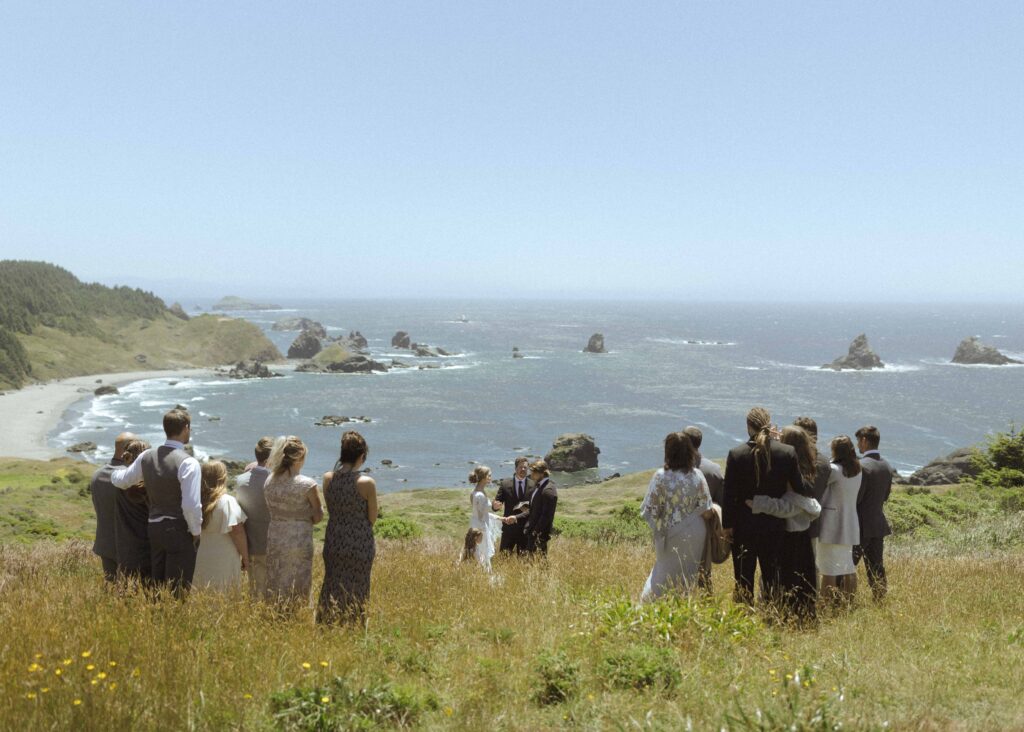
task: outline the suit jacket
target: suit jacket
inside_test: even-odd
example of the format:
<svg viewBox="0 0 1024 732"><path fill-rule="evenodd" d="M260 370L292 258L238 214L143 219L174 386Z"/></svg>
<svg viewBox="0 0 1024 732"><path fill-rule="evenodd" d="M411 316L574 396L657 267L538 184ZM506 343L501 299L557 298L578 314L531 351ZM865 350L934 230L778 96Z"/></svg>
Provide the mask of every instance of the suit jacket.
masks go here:
<svg viewBox="0 0 1024 732"><path fill-rule="evenodd" d="M861 543L869 539L889 536L892 532L884 513L884 505L891 493L892 471L890 464L879 455L872 454L861 457L861 467L863 475L857 501L857 509L860 527Z"/></svg>
<svg viewBox="0 0 1024 732"><path fill-rule="evenodd" d="M709 491L713 502L721 506L724 499L724 478L721 467L717 463L702 456L698 465L698 469L704 476L708 485Z"/></svg>
<svg viewBox="0 0 1024 732"><path fill-rule="evenodd" d="M90 490L96 517L96 533L93 548L94 553L105 558L116 560L117 556L116 527L117 515L117 498L120 491L111 483L111 475L113 470L123 466L123 462L118 459L112 459L109 463L96 471L90 483Z"/></svg>
<svg viewBox="0 0 1024 732"><path fill-rule="evenodd" d="M825 455L818 453L816 459L816 478L811 492L811 496L820 503L827 487L831 470L831 464L829 460ZM820 534L820 517L812 520L809 530L809 538L818 538Z"/></svg>
<svg viewBox="0 0 1024 732"><path fill-rule="evenodd" d="M785 520L764 514L753 514L745 502L757 495L766 495L773 498L780 498L790 486L799 493L803 483L795 450L791 447L775 440L770 441L771 468L765 470L763 464L760 485L755 479L754 444L752 440L735 447L728 454L724 483L723 512L723 528L732 528L737 536L748 536L765 532L785 532Z"/></svg>
<svg viewBox="0 0 1024 732"><path fill-rule="evenodd" d="M503 502L504 508L504 516L507 517L513 514L515 506L522 501L528 501L534 489L534 483L528 478L525 479L525 485L524 494L522 498L516 496L515 485L516 478L503 479L500 483L496 494L494 500Z"/></svg>
<svg viewBox="0 0 1024 732"><path fill-rule="evenodd" d="M528 533L533 533L544 539L550 538L557 502L557 490L553 482L548 479L546 483L538 484L530 498L529 514L524 531Z"/></svg>

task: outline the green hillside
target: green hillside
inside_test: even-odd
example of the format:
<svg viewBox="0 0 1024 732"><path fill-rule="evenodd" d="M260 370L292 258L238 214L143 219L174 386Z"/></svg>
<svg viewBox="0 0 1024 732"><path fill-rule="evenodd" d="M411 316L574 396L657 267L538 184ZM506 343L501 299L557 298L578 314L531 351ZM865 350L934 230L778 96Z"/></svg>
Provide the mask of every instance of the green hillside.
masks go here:
<svg viewBox="0 0 1024 732"><path fill-rule="evenodd" d="M49 263L0 260L0 388L19 387L31 380L42 380L101 372L216 365L247 358L278 359L282 356L256 325L241 320L209 315L187 320L173 314L159 297L138 289L83 283L68 271Z"/></svg>

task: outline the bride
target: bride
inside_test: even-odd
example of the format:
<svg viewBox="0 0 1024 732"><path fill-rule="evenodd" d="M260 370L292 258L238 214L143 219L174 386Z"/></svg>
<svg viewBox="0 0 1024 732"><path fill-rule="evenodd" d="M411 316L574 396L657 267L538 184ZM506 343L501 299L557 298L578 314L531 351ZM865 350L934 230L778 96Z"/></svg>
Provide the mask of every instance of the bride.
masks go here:
<svg viewBox="0 0 1024 732"><path fill-rule="evenodd" d="M470 530L479 530L483 535L482 539L476 544L475 557L488 572L491 570L491 559L495 553L495 545L500 535L501 524L506 523L506 519L500 517L490 511L491 502L484 491L491 481L491 468L481 465L475 468L469 475L469 481L474 487L471 496Z"/></svg>

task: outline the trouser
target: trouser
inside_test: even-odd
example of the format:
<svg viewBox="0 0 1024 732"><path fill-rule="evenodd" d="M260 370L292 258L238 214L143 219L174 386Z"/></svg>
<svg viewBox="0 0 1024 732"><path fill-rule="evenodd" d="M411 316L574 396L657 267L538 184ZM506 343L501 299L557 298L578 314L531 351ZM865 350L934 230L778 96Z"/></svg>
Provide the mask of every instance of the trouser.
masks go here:
<svg viewBox="0 0 1024 732"><path fill-rule="evenodd" d="M881 599L886 595L887 587L886 576L883 559L884 551L884 537L873 537L854 547L853 554L854 563L858 564L862 556L864 559L868 582L875 599Z"/></svg>
<svg viewBox="0 0 1024 732"><path fill-rule="evenodd" d="M250 554L249 571L248 569L250 593L255 598L262 599L266 597L267 589L267 554Z"/></svg>
<svg viewBox="0 0 1024 732"><path fill-rule="evenodd" d="M501 552L511 553L514 551L522 554L525 550L525 544L523 536L523 530L521 525L512 524L503 527L499 546Z"/></svg>
<svg viewBox="0 0 1024 732"><path fill-rule="evenodd" d="M784 532L753 532L734 536L732 550L734 573L736 585L735 594L737 601L753 604L754 595L754 581L756 569L760 565L761 579L761 600L776 605L781 598L781 555Z"/></svg>
<svg viewBox="0 0 1024 732"><path fill-rule="evenodd" d="M115 581L117 576L117 562L115 558L101 556L102 568L105 580L109 582Z"/></svg>
<svg viewBox="0 0 1024 732"><path fill-rule="evenodd" d="M196 561L197 547L184 519L165 519L148 524L148 533L151 545L152 583L158 588L166 585L177 595L182 595L191 587Z"/></svg>
<svg viewBox="0 0 1024 732"><path fill-rule="evenodd" d="M540 553L541 555L546 557L549 538L550 534L541 534L537 532L530 532L526 538L526 552L530 554Z"/></svg>

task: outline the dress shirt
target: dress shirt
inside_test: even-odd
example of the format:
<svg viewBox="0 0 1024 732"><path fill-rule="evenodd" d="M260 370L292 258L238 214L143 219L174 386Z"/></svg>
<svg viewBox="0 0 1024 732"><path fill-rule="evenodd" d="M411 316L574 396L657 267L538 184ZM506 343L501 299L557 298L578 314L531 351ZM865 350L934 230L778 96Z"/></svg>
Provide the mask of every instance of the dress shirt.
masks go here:
<svg viewBox="0 0 1024 732"><path fill-rule="evenodd" d="M199 462L193 457L189 456L180 464L177 476L181 487L182 501L182 512L192 536L200 536L202 527L201 484L201 470ZM120 489L126 489L137 484L143 479L142 470L142 454L128 467L115 470L111 476L111 482ZM184 444L174 440L167 440L163 445L176 449L184 449ZM153 523L174 517L167 516L151 516L148 522Z"/></svg>
<svg viewBox="0 0 1024 732"><path fill-rule="evenodd" d="M525 484L526 480L525 478L521 479L517 477L514 477L515 493L517 501L522 501L526 498L525 493Z"/></svg>

